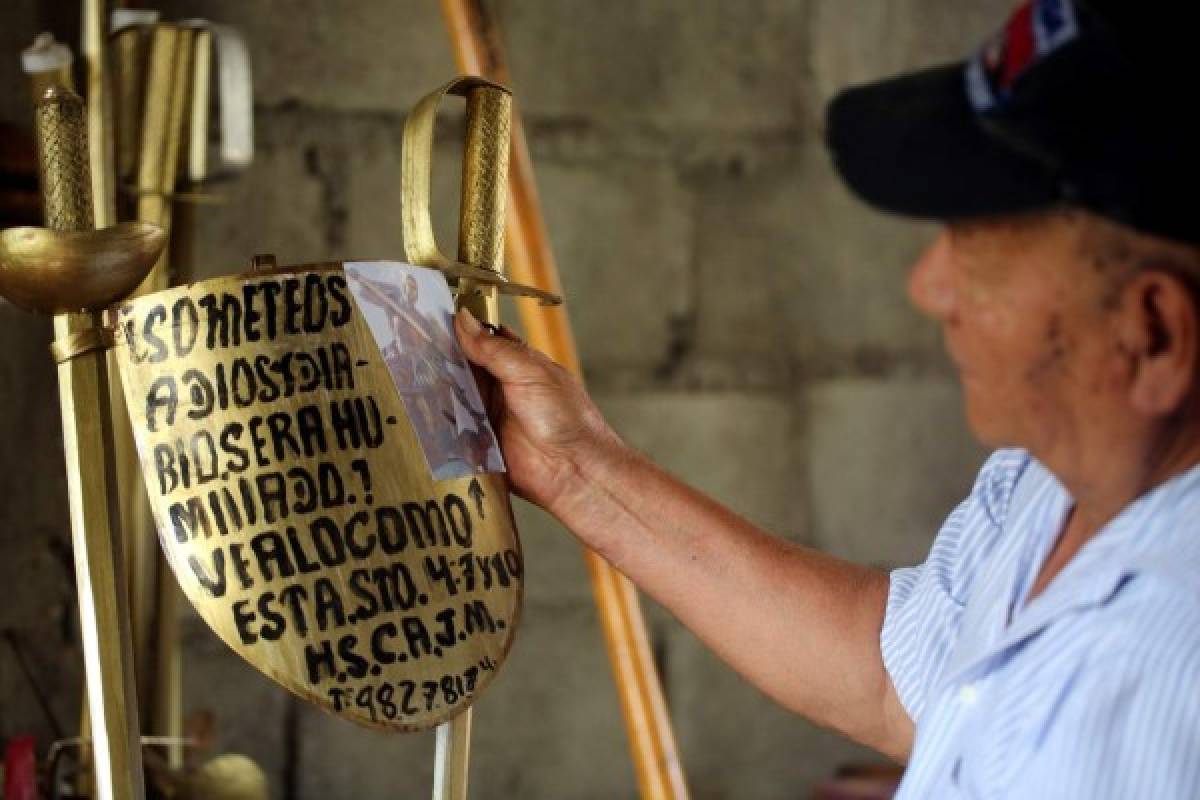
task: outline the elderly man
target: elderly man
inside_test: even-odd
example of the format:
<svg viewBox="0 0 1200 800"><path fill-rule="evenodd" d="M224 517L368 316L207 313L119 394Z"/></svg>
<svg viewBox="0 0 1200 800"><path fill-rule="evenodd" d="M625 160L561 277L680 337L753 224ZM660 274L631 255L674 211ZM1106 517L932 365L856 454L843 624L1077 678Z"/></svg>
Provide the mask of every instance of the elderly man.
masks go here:
<svg viewBox="0 0 1200 800"><path fill-rule="evenodd" d="M745 677L788 708L909 763L899 796L904 797L1200 798L1200 227L1196 202L1179 202L1178 189L1196 187L1198 138L1171 86L1183 79L1185 25L1162 4L1037 0L1020 6L1006 26L969 61L851 90L831 104L828 135L835 160L851 187L886 210L943 221L944 228L912 269L909 287L914 303L942 326L949 354L961 375L970 426L981 441L996 448L967 499L948 517L925 564L886 575L775 539L662 472L619 440L575 380L510 335L492 336L463 314L458 331L468 356L499 382L498 429L515 489L543 507L669 609Z"/></svg>

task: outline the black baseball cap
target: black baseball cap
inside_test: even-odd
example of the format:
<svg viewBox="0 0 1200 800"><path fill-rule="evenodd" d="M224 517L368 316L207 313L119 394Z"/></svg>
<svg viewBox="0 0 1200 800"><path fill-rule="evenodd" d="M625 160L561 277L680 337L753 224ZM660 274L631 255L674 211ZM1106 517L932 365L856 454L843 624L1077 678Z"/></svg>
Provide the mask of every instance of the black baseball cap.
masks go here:
<svg viewBox="0 0 1200 800"><path fill-rule="evenodd" d="M1030 0L1018 6L1007 23L967 60L845 90L830 102L825 133L836 166L849 186L868 203L896 214L947 221L1065 206L1082 207L1147 233L1200 245L1200 130L1198 102L1200 35L1191 0Z"/></svg>

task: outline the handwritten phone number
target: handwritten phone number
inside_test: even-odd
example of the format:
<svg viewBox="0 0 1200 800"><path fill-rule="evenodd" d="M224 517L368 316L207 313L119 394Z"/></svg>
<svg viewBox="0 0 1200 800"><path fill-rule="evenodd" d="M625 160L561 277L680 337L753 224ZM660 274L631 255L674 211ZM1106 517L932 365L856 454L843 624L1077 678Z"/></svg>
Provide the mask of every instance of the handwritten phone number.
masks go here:
<svg viewBox="0 0 1200 800"><path fill-rule="evenodd" d="M473 693L481 673L495 671L496 663L486 656L476 665L457 675L446 674L437 680L415 681L407 680L370 684L355 688L330 688L328 694L335 712L356 709L366 712L372 722L391 721L454 705Z"/></svg>

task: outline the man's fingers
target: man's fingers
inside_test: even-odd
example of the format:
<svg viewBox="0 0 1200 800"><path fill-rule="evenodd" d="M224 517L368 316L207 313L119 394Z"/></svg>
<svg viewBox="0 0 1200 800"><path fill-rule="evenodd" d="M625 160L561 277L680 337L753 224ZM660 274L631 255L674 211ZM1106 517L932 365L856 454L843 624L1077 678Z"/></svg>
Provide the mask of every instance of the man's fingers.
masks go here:
<svg viewBox="0 0 1200 800"><path fill-rule="evenodd" d="M502 382L518 382L528 380L543 373L543 366L528 347L509 329L502 325L498 334L491 333L465 308L458 311L455 322L459 339L465 353L470 360L485 369Z"/></svg>
<svg viewBox="0 0 1200 800"><path fill-rule="evenodd" d="M493 332L505 338L523 345L523 341L515 331L505 324L500 324Z"/></svg>

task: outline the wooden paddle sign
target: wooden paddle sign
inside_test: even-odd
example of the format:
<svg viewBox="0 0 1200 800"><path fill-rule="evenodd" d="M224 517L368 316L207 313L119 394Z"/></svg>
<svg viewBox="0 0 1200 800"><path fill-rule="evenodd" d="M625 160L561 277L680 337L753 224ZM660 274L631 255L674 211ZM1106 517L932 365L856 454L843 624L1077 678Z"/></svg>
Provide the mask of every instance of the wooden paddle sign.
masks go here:
<svg viewBox="0 0 1200 800"><path fill-rule="evenodd" d="M163 549L183 591L209 626L247 661L290 690L340 716L374 728L410 731L430 728L467 708L493 678L511 643L522 607L523 565L499 449L453 332L451 295L440 272L396 263L375 262L280 269L212 280L143 296L116 309L116 349L139 454Z"/></svg>

